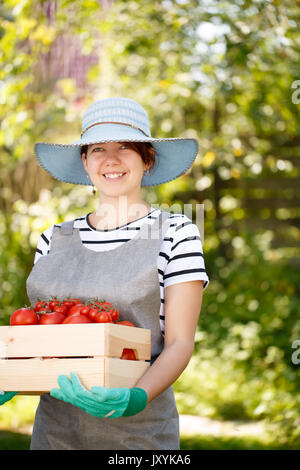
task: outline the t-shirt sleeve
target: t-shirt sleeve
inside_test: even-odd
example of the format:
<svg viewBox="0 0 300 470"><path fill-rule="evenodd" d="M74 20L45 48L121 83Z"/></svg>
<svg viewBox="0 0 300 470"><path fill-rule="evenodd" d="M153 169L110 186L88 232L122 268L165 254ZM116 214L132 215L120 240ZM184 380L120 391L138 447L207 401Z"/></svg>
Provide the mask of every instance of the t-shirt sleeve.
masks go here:
<svg viewBox="0 0 300 470"><path fill-rule="evenodd" d="M40 236L38 241L34 259L34 264L37 264L36 263L41 256L46 256L49 252L50 251L51 239L53 230L53 226L51 226L43 232Z"/></svg>
<svg viewBox="0 0 300 470"><path fill-rule="evenodd" d="M200 233L198 227L189 218L184 215L181 216L174 217L172 225L169 230L171 236L172 242L168 256L168 260L164 272L164 287L178 283L199 280L204 280L204 289L206 289L209 283L209 279L206 270Z"/></svg>

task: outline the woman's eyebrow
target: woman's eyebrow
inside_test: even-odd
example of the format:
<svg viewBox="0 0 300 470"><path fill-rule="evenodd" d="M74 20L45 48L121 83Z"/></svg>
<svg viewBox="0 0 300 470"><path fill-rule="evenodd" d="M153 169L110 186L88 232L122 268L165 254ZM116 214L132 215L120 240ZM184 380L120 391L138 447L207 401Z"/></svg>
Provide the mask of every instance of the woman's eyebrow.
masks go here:
<svg viewBox="0 0 300 470"><path fill-rule="evenodd" d="M94 144L92 144L89 146L89 150L92 151L93 149L103 145L104 144L98 143Z"/></svg>
<svg viewBox="0 0 300 470"><path fill-rule="evenodd" d="M109 142L103 142L105 143L101 143L91 144L89 145L90 149L92 149L98 146L104 146ZM129 143L125 141L123 142L112 142L112 143L120 145L127 144Z"/></svg>

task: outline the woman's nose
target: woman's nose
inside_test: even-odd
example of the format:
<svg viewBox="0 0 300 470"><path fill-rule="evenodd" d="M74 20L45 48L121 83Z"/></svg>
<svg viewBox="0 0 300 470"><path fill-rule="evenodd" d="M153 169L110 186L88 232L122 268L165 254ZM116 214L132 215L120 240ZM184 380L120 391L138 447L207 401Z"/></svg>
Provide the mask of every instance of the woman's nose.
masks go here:
<svg viewBox="0 0 300 470"><path fill-rule="evenodd" d="M119 161L120 159L117 151L113 149L109 149L105 154L105 161L111 161L109 160L115 161L113 160Z"/></svg>

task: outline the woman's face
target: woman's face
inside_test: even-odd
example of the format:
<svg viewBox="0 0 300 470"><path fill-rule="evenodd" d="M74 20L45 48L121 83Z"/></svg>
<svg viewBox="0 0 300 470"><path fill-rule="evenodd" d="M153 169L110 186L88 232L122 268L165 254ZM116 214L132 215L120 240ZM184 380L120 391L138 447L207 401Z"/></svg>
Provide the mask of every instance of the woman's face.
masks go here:
<svg viewBox="0 0 300 470"><path fill-rule="evenodd" d="M123 196L140 197L141 182L143 177L143 173L146 167L139 153L130 148L126 142L108 142L89 145L86 159L82 156L83 165L89 176L93 184L99 190L99 196L114 197Z"/></svg>

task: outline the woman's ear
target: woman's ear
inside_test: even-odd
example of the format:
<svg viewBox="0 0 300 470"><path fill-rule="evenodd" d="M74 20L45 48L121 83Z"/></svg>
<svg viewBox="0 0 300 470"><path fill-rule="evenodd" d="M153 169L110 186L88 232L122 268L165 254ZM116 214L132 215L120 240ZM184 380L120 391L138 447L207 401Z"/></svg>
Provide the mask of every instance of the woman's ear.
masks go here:
<svg viewBox="0 0 300 470"><path fill-rule="evenodd" d="M81 157L83 164L84 167L87 171L87 159L89 146L87 145L85 145L81 147Z"/></svg>
<svg viewBox="0 0 300 470"><path fill-rule="evenodd" d="M84 152L81 156L82 162L85 169L87 171L86 155Z"/></svg>
<svg viewBox="0 0 300 470"><path fill-rule="evenodd" d="M146 166L145 170L148 172L149 172L149 171L153 166L155 162L155 150L152 146L149 150L150 150L151 158L152 156L151 160Z"/></svg>

